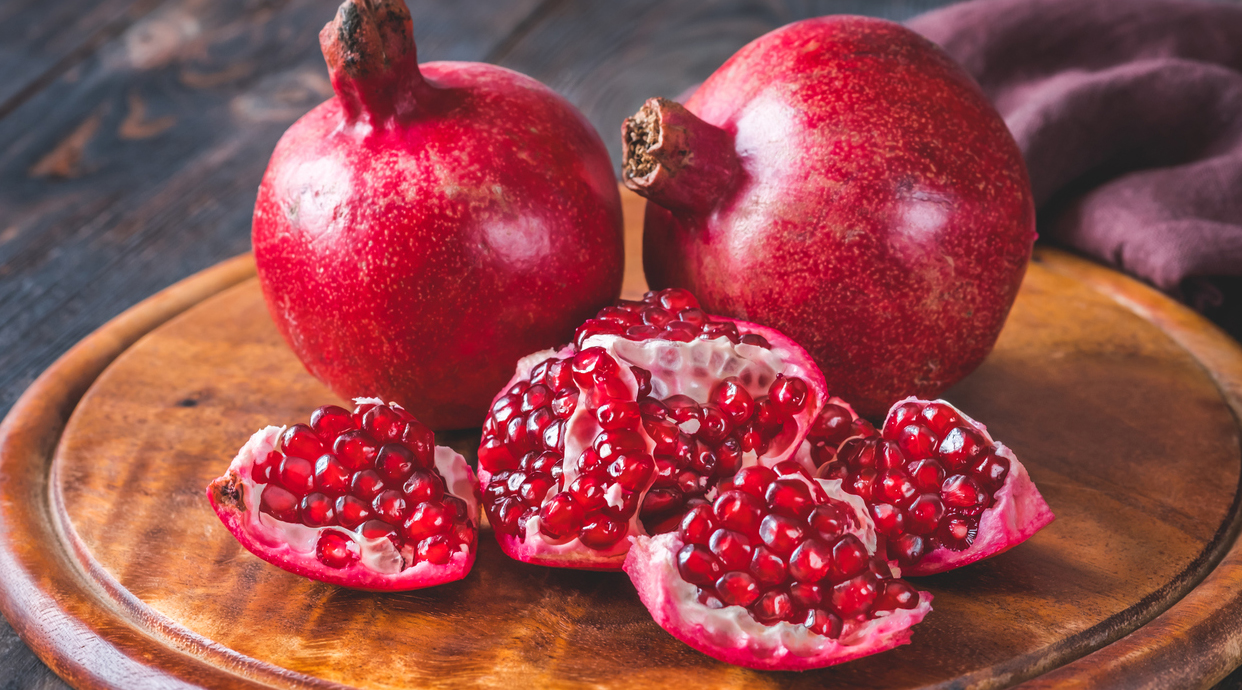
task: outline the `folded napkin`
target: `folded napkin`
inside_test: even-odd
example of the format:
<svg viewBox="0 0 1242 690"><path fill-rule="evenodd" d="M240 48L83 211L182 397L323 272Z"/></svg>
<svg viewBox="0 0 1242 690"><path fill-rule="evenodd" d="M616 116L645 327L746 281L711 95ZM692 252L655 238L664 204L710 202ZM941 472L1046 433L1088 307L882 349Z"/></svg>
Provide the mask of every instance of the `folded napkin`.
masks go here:
<svg viewBox="0 0 1242 690"><path fill-rule="evenodd" d="M1242 3L1183 0L978 0L937 10L911 20L907 25L936 42L967 68L1003 115L1026 158L1036 202L1041 236L1140 277L1209 316L1237 339L1242 339Z"/></svg>

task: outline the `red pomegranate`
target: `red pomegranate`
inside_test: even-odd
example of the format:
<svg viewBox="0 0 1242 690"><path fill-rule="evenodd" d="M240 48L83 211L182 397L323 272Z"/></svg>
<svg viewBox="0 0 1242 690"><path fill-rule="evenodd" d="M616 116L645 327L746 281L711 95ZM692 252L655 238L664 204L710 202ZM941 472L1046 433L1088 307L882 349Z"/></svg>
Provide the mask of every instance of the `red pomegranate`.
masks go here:
<svg viewBox="0 0 1242 690"><path fill-rule="evenodd" d="M285 339L310 372L342 396L376 395L405 405L433 429L480 425L492 395L508 379L519 356L569 340L576 325L618 296L624 267L620 202L609 158L599 137L579 112L549 89L524 75L486 64L455 62L417 64L410 14L401 0L347 0L319 36L336 95L296 122L278 142L260 187L253 220L253 243L259 277L270 312Z"/></svg>
<svg viewBox="0 0 1242 690"><path fill-rule="evenodd" d="M760 37L737 52L698 89L685 105L654 98L624 124L626 185L648 198L644 240L644 269L653 288L677 286L692 290L710 312L764 324L783 332L807 349L822 369L830 389L870 418L877 419L897 400L908 396L933 397L974 369L992 348L1020 285L1035 237L1033 204L1021 155L1002 119L967 74L931 42L896 24L874 18L839 16L799 21Z"/></svg>
<svg viewBox="0 0 1242 690"><path fill-rule="evenodd" d="M461 579L470 571L475 559L478 525L477 479L462 457L447 447L434 446L434 434L400 406L375 399L359 399L353 412L330 404L316 409L308 425L270 426L253 434L224 473L207 487L207 495L220 520L247 550L282 569L319 581L359 589L383 591L416 589Z"/></svg>

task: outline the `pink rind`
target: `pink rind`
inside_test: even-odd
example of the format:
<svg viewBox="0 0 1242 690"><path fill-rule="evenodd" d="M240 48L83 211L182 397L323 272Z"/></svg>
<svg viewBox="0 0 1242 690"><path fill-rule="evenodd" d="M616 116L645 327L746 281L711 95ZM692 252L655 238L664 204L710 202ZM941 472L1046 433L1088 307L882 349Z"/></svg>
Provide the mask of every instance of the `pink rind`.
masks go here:
<svg viewBox="0 0 1242 690"><path fill-rule="evenodd" d="M449 563L441 565L421 562L396 574L381 573L370 570L357 563L343 569L330 568L319 562L313 553L299 552L284 544L264 542L256 539L249 524L252 516L258 513L249 509L257 499L253 494L254 485L248 476L258 448L270 449L279 429L269 427L254 434L238 453L225 475L214 480L206 489L208 499L223 525L246 550L264 561L281 569L309 579L343 587L368 591L405 591L429 587L462 579L471 571L477 553L477 535L467 551L454 553ZM462 463L472 483L476 481L473 471Z"/></svg>
<svg viewBox="0 0 1242 690"><path fill-rule="evenodd" d="M692 597L683 595L694 588L679 577L674 558L682 543L674 532L652 538L642 537L636 539L622 567L636 587L639 597L659 625L673 636L702 653L724 662L759 670L780 670L801 671L835 665L894 648L910 642L911 627L921 621L931 609L932 594L920 591L920 605L914 609L896 611L873 622L874 627L855 644L846 644L802 630L802 638L808 642L802 650L796 650L779 638L766 645L746 633L740 626L724 621L711 629L691 618L708 616L712 611ZM727 607L721 610L736 609L748 616L741 607ZM753 626L763 626L751 620Z"/></svg>

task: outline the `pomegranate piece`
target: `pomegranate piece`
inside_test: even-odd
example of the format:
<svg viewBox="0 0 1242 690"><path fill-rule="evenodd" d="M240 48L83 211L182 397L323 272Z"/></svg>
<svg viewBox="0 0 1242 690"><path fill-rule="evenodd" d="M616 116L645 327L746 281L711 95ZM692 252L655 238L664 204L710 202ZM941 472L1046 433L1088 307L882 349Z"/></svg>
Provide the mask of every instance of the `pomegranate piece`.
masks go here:
<svg viewBox="0 0 1242 690"><path fill-rule="evenodd" d="M264 560L290 572L330 584L375 591L411 590L461 579L468 573L475 559L478 525L477 478L462 457L447 447L435 446L433 433L400 406L375 399L358 399L354 412L330 404L314 411L310 425L270 426L255 433L238 453L225 474L208 485L207 495L220 520L247 550Z"/></svg>
<svg viewBox="0 0 1242 690"><path fill-rule="evenodd" d="M993 440L984 426L943 400L930 401L908 398L893 405L881 430L843 421L848 409L825 405L798 457L815 465L817 477L843 480L843 490L863 498L877 529L887 540L886 556L907 575L928 575L959 567L1002 552L1027 539L1055 518L1013 450ZM846 439L846 428L860 432Z"/></svg>
<svg viewBox="0 0 1242 690"><path fill-rule="evenodd" d="M791 23L745 45L702 84L683 106L665 99L651 99L623 126L624 183L647 198L643 241L645 274L652 288L683 287L698 295L706 312L746 318L779 330L804 346L818 362L833 393L851 401L864 416L877 419L895 401L906 396L934 397L974 369L992 349L1020 286L1036 237L1034 205L1022 157L1004 122L969 75L931 42L894 22L860 16L829 16Z"/></svg>
<svg viewBox="0 0 1242 690"><path fill-rule="evenodd" d="M746 467L731 480L735 489L724 492L708 507L689 510L677 530L652 537L637 536L624 565L645 604L661 627L696 649L728 663L766 670L803 670L832 665L908 643L911 628L930 611L931 595L906 584L882 559L874 558L879 539L862 500L841 490L841 480L812 480L798 462L785 461L770 469L759 466ZM748 512L758 505L758 533L740 533L730 526L737 512ZM791 506L790 495L808 498L805 506ZM736 501L737 492L755 500Z"/></svg>
<svg viewBox="0 0 1242 690"><path fill-rule="evenodd" d="M569 341L577 324L619 296L624 258L621 208L612 163L599 135L571 104L535 79L488 64L464 62L418 63L410 14L402 0L347 0L319 36L335 95L292 124L276 146L260 186L254 210L252 239L259 280L270 312L282 335L309 372L344 398L373 394L403 405L434 430L478 427L490 401L522 355Z"/></svg>
<svg viewBox="0 0 1242 690"><path fill-rule="evenodd" d="M505 553L522 561L579 568L618 569L633 536L674 529L689 506L703 502L719 481L732 476L745 464L774 465L794 455L826 397L822 378L803 350L777 331L704 313L693 295L681 289L647 293L642 301L620 301L579 326L572 346L532 354L519 362L515 376L494 400L484 424L479 454L479 471L484 509ZM784 498L793 505L803 498L792 495Z"/></svg>

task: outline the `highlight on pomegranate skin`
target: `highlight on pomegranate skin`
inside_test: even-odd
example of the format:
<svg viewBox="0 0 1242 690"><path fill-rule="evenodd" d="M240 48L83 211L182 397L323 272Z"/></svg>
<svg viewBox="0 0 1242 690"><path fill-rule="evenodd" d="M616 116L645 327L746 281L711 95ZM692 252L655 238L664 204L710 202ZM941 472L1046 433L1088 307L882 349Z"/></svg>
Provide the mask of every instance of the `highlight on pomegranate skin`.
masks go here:
<svg viewBox="0 0 1242 690"><path fill-rule="evenodd" d="M862 500L841 490L840 480L814 481L800 463L788 459L771 468L757 465L745 467L732 478L721 482L715 501L696 500L675 531L652 537L637 536L624 564L642 600L661 627L698 650L725 662L758 669L802 670L832 665L889 649L909 641L909 629L929 612L932 596L911 586L876 552L879 541Z"/></svg>
<svg viewBox="0 0 1242 690"><path fill-rule="evenodd" d="M310 579L351 588L394 591L416 589L461 579L472 567L476 553L478 522L477 478L462 456L446 447L434 445L434 434L399 405L361 397L352 412L334 405L321 406L312 414L309 425L270 426L255 433L238 453L225 474L208 485L207 495L219 518L244 547L267 562Z"/></svg>
<svg viewBox="0 0 1242 690"><path fill-rule="evenodd" d="M777 331L704 313L693 296L682 289L647 293L642 301L619 301L579 327L573 344L523 357L512 380L494 400L484 424L479 454L479 472L484 508L504 552L523 562L590 569L619 569L630 546L629 537L673 530L690 504L712 497L713 486L748 464L774 465L794 455L827 396L821 374L801 348Z"/></svg>
<svg viewBox="0 0 1242 690"><path fill-rule="evenodd" d="M887 540L886 556L908 575L926 575L942 572L1000 553L1026 540L1054 519L1052 512L1012 450L994 440L982 425L943 400L930 401L908 398L893 405L880 432L868 424L846 419L850 412L826 405L798 455L817 468L815 476L842 481L844 491L862 498L879 533Z"/></svg>

